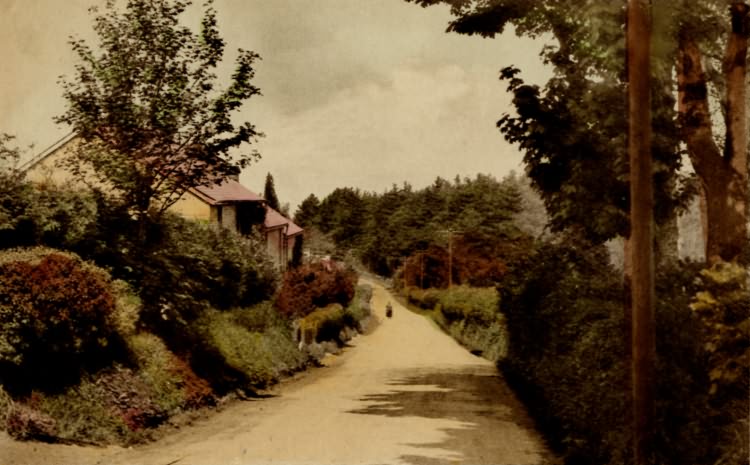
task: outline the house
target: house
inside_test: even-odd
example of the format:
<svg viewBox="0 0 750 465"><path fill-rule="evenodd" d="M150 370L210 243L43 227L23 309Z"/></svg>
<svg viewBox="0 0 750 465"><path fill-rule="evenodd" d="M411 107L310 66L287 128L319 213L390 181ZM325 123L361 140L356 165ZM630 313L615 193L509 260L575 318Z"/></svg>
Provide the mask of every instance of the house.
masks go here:
<svg viewBox="0 0 750 465"><path fill-rule="evenodd" d="M277 211L267 206L263 230L269 255L279 258L280 264L283 260L284 266L291 261L293 248L297 241L302 241L303 229Z"/></svg>
<svg viewBox="0 0 750 465"><path fill-rule="evenodd" d="M242 234L249 234L253 225L258 224L260 217L264 214L264 221L259 229L266 242L266 250L282 270L291 259L291 255L295 242L301 239L303 230L289 219L267 205L262 197L246 188L235 179L226 179L217 185L203 186L188 189L168 211L178 214L186 218L235 230ZM72 152L77 140L73 134L69 134L22 165L20 169L25 172L27 179L35 183L52 183L57 184L76 183L76 177L61 164Z"/></svg>
<svg viewBox="0 0 750 465"><path fill-rule="evenodd" d="M263 198L249 190L233 179L227 179L218 185L197 187L188 190L170 210L184 217L233 229L244 234L249 233L254 221L260 214L259 207L266 214L260 231L265 240L268 254L275 259L276 263L283 269L291 259L292 250L297 240L301 240L303 229L277 211L266 205Z"/></svg>

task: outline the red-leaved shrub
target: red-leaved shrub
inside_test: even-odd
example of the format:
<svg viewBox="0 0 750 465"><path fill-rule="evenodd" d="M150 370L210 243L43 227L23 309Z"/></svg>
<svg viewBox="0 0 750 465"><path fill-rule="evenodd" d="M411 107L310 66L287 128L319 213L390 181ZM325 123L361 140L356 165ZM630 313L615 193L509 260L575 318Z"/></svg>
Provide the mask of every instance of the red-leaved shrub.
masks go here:
<svg viewBox="0 0 750 465"><path fill-rule="evenodd" d="M287 272L276 300L276 306L282 314L292 316L305 316L317 308L321 308L333 303L338 303L346 307L354 296L357 278L356 273L333 262L327 261L303 265Z"/></svg>
<svg viewBox="0 0 750 465"><path fill-rule="evenodd" d="M83 261L75 255L47 249L30 249L5 252L0 257L0 371L10 369L16 375L53 376L73 372L111 356L112 343L117 338L113 320L115 301L108 273Z"/></svg>

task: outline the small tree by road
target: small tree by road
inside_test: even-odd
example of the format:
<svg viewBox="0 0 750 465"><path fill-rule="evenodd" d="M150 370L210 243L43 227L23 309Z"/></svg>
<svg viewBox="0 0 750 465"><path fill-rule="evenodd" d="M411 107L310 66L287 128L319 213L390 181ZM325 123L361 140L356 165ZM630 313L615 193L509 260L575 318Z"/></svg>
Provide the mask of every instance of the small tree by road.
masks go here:
<svg viewBox="0 0 750 465"><path fill-rule="evenodd" d="M251 83L258 54L240 49L229 86L217 91L215 70L223 58L225 43L220 36L212 0L206 2L200 29L197 33L180 23L180 17L191 4L190 0L128 0L123 9L113 0L107 0L102 11L92 8L99 47L94 48L81 39L71 38L70 43L78 59L74 78L60 77L68 109L55 121L71 126L82 141L68 165L70 170L82 177L85 173L93 183L108 186L139 220L142 227L149 216L157 217L178 200L187 189L195 186L216 184L228 176L237 174L259 156L255 150L236 154L229 150L255 141L261 135L250 122L237 123L231 118L247 99L261 92Z"/></svg>

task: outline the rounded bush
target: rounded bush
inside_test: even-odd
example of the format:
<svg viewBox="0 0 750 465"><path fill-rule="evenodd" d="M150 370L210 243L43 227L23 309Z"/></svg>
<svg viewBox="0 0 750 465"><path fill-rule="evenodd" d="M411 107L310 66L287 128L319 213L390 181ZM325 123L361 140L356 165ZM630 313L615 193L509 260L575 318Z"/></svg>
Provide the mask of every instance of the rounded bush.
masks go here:
<svg viewBox="0 0 750 465"><path fill-rule="evenodd" d="M323 262L304 265L296 268L286 273L281 289L276 300L276 306L282 314L301 317L309 314L317 308L322 308L334 303L347 306L354 297L357 278L354 272L331 262Z"/></svg>
<svg viewBox="0 0 750 465"><path fill-rule="evenodd" d="M8 381L34 384L35 378L53 379L58 376L68 377L93 363L102 362L112 355L108 349L116 336L113 320L115 301L108 273L81 260L78 256L49 249L37 248L14 250L0 254L0 375Z"/></svg>

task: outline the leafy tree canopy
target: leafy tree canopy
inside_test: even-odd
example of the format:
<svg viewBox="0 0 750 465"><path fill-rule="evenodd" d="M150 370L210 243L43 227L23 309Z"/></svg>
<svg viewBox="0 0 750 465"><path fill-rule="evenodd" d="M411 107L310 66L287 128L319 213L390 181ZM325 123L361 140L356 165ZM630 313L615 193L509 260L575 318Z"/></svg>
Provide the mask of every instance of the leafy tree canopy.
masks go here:
<svg viewBox="0 0 750 465"><path fill-rule="evenodd" d="M520 210L521 194L515 181L498 181L490 175L479 175L472 179L467 178L453 182L438 178L424 189L415 190L407 183L393 186L382 194L364 193L352 188L338 188L320 202L313 225L331 236L339 249L356 249L356 253L372 270L388 276L402 263L404 258L416 252L428 250L432 246L447 248L451 240L476 254L491 254L497 252L497 244L513 240L522 234L513 221Z"/></svg>
<svg viewBox="0 0 750 465"><path fill-rule="evenodd" d="M175 202L188 188L218 183L228 176L236 174L259 156L255 151L230 154L230 150L252 142L261 135L250 122L236 124L231 117L246 100L261 92L251 83L258 54L241 49L229 85L218 91L216 69L224 56L225 42L220 36L212 0L207 0L199 33L180 24L180 16L192 3L187 0L128 0L123 8L118 8L116 0L107 0L102 12L94 7L94 30L98 36L98 47L93 48L83 40L71 38L70 44L78 59L74 78L60 78L68 109L55 121L70 125L82 141L70 168L80 175L92 175L94 183L110 186L121 200L140 218L150 214L159 215Z"/></svg>
<svg viewBox="0 0 750 465"><path fill-rule="evenodd" d="M543 88L525 84L517 67L505 66L500 75L514 96L515 114L506 114L498 121L498 127L508 140L519 144L524 153L527 170L535 188L541 193L550 214L552 230L572 228L581 230L597 243L617 234L627 235L629 202L626 128L625 2L604 0L598 1L558 0L552 2L519 0L406 0L424 6L448 4L454 17L447 31L492 38L512 26L516 34L546 40L547 44L541 51L542 60L553 67L554 75ZM698 42L713 65L706 74L712 89L722 89L723 79L717 65L729 28L727 2L723 0L704 0L697 2L679 2L655 0L653 4L654 32L652 91L653 99L656 214L657 221L664 222L696 192L696 183L680 173L684 153L681 149L680 118L676 110L676 84L673 79L680 34L689 34Z"/></svg>
<svg viewBox="0 0 750 465"><path fill-rule="evenodd" d="M311 226L315 223L318 216L320 205L320 201L314 194L310 194L298 207L294 214L294 222L303 228L306 227Z"/></svg>

